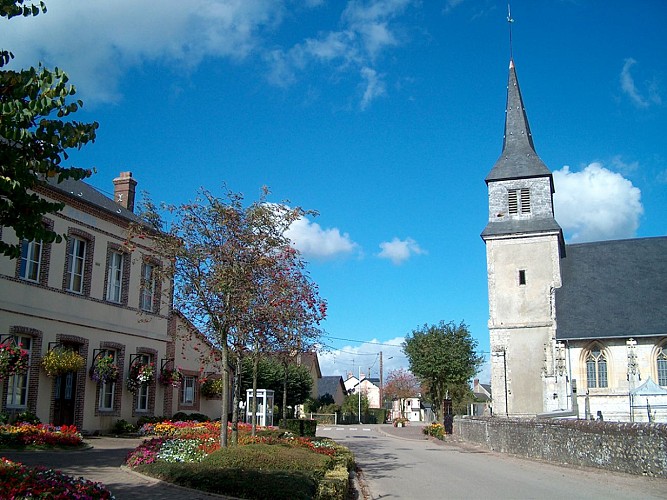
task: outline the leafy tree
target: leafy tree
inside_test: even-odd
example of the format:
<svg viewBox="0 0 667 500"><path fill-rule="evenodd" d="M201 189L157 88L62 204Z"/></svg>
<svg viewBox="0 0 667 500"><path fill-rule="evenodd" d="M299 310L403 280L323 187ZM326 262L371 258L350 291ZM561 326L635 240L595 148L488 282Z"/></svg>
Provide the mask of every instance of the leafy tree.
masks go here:
<svg viewBox="0 0 667 500"><path fill-rule="evenodd" d="M444 400L450 396L456 403L461 397L461 386L466 385L476 374L483 361L483 357L476 354L477 342L471 335L466 324L462 322L458 325L442 321L436 325L425 325L406 336L403 346L403 350L409 360L411 372L421 379L441 417L444 412Z"/></svg>
<svg viewBox="0 0 667 500"><path fill-rule="evenodd" d="M343 403L341 407L341 411L345 414L349 414L354 416L359 417L359 393L355 394L350 394L345 397ZM367 395L361 393L361 414L363 415L368 413L370 405Z"/></svg>
<svg viewBox="0 0 667 500"><path fill-rule="evenodd" d="M273 358L261 358L257 364L257 384L258 388L273 390L276 403L283 400L283 381L284 371L283 366L280 360ZM287 404L292 407L304 403L309 396L313 383L311 375L306 367L292 364L288 368ZM245 395L248 389L252 389L253 373L253 360L250 358L245 358L243 362L241 384L241 393Z"/></svg>
<svg viewBox="0 0 667 500"><path fill-rule="evenodd" d="M56 213L64 207L63 203L47 201L39 196L40 189L47 185L49 179L59 182L69 178L80 180L91 175L93 171L81 168L64 166L62 162L68 159L67 149L79 149L89 142L94 142L98 123L85 124L69 119L83 104L81 100L71 101L70 97L76 94L75 86L68 84L68 76L57 67L52 71L40 66L17 71L0 69L0 225L13 228L19 240L15 245L0 241L0 253L13 258L20 257L21 239L62 242L62 236L43 226L43 216L48 213ZM45 4L24 4L24 0L0 0L0 16L9 19L19 16L30 17L46 12ZM5 67L14 56L9 50L2 48L0 52L0 68Z"/></svg>
<svg viewBox="0 0 667 500"><path fill-rule="evenodd" d="M227 447L227 429L230 395L230 373L235 370L239 375L243 356L261 332L283 331L284 319L296 313L287 310L293 305L292 301L281 302L272 291L278 289L276 282L287 283L279 278L290 243L285 233L290 224L306 213L303 209L289 207L283 204L270 204L265 201L269 191L265 190L259 200L245 207L243 196L229 191L224 198L218 198L203 188L194 201L178 206L163 205L159 210L146 195L140 211L145 224L131 226L127 244L141 247L147 236L154 242L155 250L170 264L156 269L156 273L161 279L174 283L173 305L194 323L217 349L223 372L221 447ZM237 378L234 393L235 397L232 418L232 442L236 442L240 385ZM169 217L169 227L164 223L163 210Z"/></svg>
<svg viewBox="0 0 667 500"><path fill-rule="evenodd" d="M393 370L389 372L384 388L384 392L385 396L391 399L399 400L400 404L401 416L404 416L405 410L405 399L419 396L421 392L421 384L418 378L413 374L403 368L397 370Z"/></svg>

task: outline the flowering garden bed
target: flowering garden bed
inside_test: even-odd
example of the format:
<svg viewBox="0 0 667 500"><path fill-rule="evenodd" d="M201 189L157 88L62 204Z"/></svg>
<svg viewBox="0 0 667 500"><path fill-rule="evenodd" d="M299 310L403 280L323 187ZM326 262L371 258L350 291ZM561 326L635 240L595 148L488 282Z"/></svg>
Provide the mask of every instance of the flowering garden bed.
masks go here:
<svg viewBox="0 0 667 500"><path fill-rule="evenodd" d="M251 436L249 425L239 424L239 445L219 449L220 422L163 422L142 427L141 433L153 436L128 455L126 463L130 467L142 473L184 486L240 498L306 499L319 498L343 499L347 496L349 471L353 466L353 458L350 451L328 439L298 437L274 428L259 428L256 436Z"/></svg>
<svg viewBox="0 0 667 500"><path fill-rule="evenodd" d="M61 472L43 467L30 467L0 457L0 498L9 500L29 498L70 499L114 499L111 493L101 484L79 478L75 478ZM0 425L0 448L16 450L45 449L78 449L84 446L82 437L75 426L56 426L45 424L18 423L14 425Z"/></svg>
<svg viewBox="0 0 667 500"><path fill-rule="evenodd" d="M48 424L40 424L18 423L14 425L0 425L0 448L21 449L40 449L59 448L74 449L83 447L84 443L81 435L77 430L75 426L55 426Z"/></svg>

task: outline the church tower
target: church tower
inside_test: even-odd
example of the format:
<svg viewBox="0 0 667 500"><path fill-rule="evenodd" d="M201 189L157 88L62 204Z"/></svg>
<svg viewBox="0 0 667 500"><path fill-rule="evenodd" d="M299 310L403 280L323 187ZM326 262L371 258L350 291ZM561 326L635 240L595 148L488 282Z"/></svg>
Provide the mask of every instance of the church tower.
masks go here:
<svg viewBox="0 0 667 500"><path fill-rule="evenodd" d="M516 74L513 59L509 67L504 141L501 155L485 179L488 189L489 216L487 225L481 235L486 245L488 281L492 384L494 415L533 416L553 407L555 382L552 367L555 333L554 290L561 286L560 260L564 255L564 242L561 229L554 217L553 204L554 187L552 173L536 153Z"/></svg>

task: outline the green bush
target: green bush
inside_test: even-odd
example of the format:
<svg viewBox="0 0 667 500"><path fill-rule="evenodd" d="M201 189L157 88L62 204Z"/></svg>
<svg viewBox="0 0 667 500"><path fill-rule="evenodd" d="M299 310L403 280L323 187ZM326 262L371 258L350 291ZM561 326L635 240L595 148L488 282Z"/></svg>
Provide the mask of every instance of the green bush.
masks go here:
<svg viewBox="0 0 667 500"><path fill-rule="evenodd" d="M303 437L305 436L310 437L315 437L316 434L317 422L316 420L302 419L287 419L285 428L290 432L298 436Z"/></svg>
<svg viewBox="0 0 667 500"><path fill-rule="evenodd" d="M122 419L116 421L112 429L112 434L125 434L132 433L137 431L137 427L127 421Z"/></svg>
<svg viewBox="0 0 667 500"><path fill-rule="evenodd" d="M42 421L33 413L29 411L23 411L23 412L16 414L13 420L18 423L18 422L22 422L32 424L38 424Z"/></svg>
<svg viewBox="0 0 667 500"><path fill-rule="evenodd" d="M365 414L365 423L371 424L384 423L386 420L387 410L383 408L369 408L366 416Z"/></svg>
<svg viewBox="0 0 667 500"><path fill-rule="evenodd" d="M330 457L301 448L293 448L277 445L253 444L222 449L207 456L199 463L172 463L158 462L137 467L139 471L182 486L190 487L209 492L247 499L313 499L317 493L317 485L333 462Z"/></svg>
<svg viewBox="0 0 667 500"><path fill-rule="evenodd" d="M141 428L144 424L149 423L158 423L167 420L165 417L161 416L141 416L140 418L139 416L137 423L137 427Z"/></svg>

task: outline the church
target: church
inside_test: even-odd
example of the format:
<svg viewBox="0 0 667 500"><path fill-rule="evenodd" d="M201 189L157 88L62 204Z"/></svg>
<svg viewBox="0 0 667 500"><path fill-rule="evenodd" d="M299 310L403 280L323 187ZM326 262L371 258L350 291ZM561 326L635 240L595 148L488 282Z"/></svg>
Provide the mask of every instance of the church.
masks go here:
<svg viewBox="0 0 667 500"><path fill-rule="evenodd" d="M488 222L481 235L486 247L488 283L493 415L512 417L553 417L645 422L667 420L667 237L662 237L566 244L553 207L554 183L551 171L536 153L514 65L510 60L504 138L502 153L485 179L488 190Z"/></svg>

